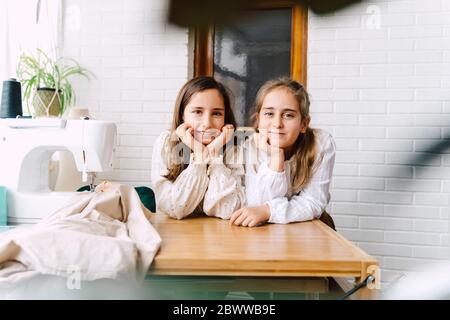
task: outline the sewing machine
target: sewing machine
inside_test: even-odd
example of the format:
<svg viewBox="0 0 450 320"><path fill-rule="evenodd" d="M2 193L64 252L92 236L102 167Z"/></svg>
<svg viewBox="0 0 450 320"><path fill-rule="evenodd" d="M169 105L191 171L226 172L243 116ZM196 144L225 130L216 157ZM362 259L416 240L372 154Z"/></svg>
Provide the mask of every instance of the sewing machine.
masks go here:
<svg viewBox="0 0 450 320"><path fill-rule="evenodd" d="M116 125L111 122L85 119L81 120L67 120L59 119L0 119L0 185L7 187L7 196L8 220L10 224L34 223L43 217L62 207L76 194L75 190L71 192L54 192L49 187L49 160L55 151L66 150L72 153L76 164L77 170L81 172L85 182L92 187L94 182L95 173L112 170L112 163L116 141Z"/></svg>

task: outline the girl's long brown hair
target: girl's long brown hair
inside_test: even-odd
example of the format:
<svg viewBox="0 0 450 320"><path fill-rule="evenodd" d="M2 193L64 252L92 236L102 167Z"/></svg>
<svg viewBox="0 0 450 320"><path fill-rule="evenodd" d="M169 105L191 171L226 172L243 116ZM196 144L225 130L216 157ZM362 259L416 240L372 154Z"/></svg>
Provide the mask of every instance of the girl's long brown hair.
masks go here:
<svg viewBox="0 0 450 320"><path fill-rule="evenodd" d="M168 174L164 177L173 182L188 165L185 163L180 163L179 159L184 156L182 148L179 153L177 146L181 143L176 135L175 131L183 122L183 116L185 108L195 93L210 89L215 89L220 93L223 99L225 111L225 124L232 124L236 129L236 122L231 107L230 97L226 88L212 77L200 76L187 81L181 89L178 94L175 104L170 136L169 149L170 155L169 159Z"/></svg>
<svg viewBox="0 0 450 320"><path fill-rule="evenodd" d="M316 148L315 133L313 129L308 126L305 133L300 133L292 148L292 162L291 189L295 194L307 185L311 178L315 169L314 164L317 152ZM266 82L259 90L256 97L255 106L255 128L258 128L259 120L259 116L264 100L268 93L276 89L284 88L292 92L298 103L299 109L301 116L301 121L310 118L309 111L310 102L308 93L301 83L291 79L283 77Z"/></svg>

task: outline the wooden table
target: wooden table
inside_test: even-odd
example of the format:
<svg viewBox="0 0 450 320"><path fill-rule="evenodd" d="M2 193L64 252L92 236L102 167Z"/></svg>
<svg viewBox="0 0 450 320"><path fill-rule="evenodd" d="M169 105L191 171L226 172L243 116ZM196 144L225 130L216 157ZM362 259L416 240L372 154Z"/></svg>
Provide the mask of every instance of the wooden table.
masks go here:
<svg viewBox="0 0 450 320"><path fill-rule="evenodd" d="M327 292L330 278L334 278L341 287L345 286L344 277L353 277L358 282L363 280L379 265L375 259L318 220L285 225L269 224L255 228L231 226L228 221L204 216L196 216L181 220L176 220L161 214L153 214L150 220L162 237L162 245L149 271L149 279L163 279L159 276L189 276L193 279L220 279L211 283L211 280L196 285L210 287L215 286L216 290L235 289L242 284L247 285L247 291L277 291L292 292L296 291L313 292ZM359 298L375 298L375 290L359 291ZM349 290L348 286L343 290Z"/></svg>

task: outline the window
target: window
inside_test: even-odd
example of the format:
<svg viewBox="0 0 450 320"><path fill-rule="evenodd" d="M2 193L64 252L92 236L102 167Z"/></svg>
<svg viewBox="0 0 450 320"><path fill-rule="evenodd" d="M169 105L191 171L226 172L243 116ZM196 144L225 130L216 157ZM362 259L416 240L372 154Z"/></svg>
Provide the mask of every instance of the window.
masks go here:
<svg viewBox="0 0 450 320"><path fill-rule="evenodd" d="M306 47L307 9L287 1L269 2L255 9L243 11L235 16L225 25L214 24L206 28L196 30L196 36L194 64L194 75L212 75L222 82L231 90L233 95L235 116L239 126L247 126L251 124L252 107L257 90L265 81L280 76L290 76L306 85Z"/></svg>

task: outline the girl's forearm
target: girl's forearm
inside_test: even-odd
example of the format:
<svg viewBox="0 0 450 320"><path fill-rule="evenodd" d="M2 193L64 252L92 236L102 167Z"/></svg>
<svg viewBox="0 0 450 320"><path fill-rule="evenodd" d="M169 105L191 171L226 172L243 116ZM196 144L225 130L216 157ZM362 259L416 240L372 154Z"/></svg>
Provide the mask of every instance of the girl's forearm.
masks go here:
<svg viewBox="0 0 450 320"><path fill-rule="evenodd" d="M270 154L268 164L269 168L275 171L280 172L284 171L284 161L285 159L284 154L281 150L281 152L273 154Z"/></svg>

